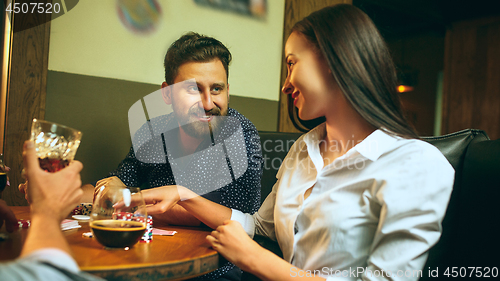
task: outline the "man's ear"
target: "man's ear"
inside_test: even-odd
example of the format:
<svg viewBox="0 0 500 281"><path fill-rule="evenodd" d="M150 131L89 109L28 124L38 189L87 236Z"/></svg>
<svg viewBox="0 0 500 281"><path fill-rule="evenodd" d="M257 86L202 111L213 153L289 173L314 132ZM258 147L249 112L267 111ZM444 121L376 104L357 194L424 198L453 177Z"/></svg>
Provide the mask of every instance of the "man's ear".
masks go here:
<svg viewBox="0 0 500 281"><path fill-rule="evenodd" d="M227 85L227 98L228 104L230 99L229 90L229 82Z"/></svg>
<svg viewBox="0 0 500 281"><path fill-rule="evenodd" d="M168 105L172 104L172 99L171 94L172 96L172 91L171 86L170 86L165 82L163 82L161 86L162 97L165 103Z"/></svg>

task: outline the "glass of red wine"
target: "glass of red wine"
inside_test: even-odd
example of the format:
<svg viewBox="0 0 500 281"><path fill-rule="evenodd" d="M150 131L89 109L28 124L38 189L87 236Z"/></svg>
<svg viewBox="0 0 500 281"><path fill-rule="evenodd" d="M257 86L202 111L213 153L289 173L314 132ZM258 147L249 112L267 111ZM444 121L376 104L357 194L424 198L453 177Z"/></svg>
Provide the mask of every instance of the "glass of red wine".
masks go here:
<svg viewBox="0 0 500 281"><path fill-rule="evenodd" d="M63 125L43 120L33 119L31 134L31 140L34 141L37 154L41 168L49 172L56 172L64 168L73 160L80 143L82 135L80 131Z"/></svg>
<svg viewBox="0 0 500 281"><path fill-rule="evenodd" d="M143 235L147 226L147 219L146 206L139 188L106 183L96 187L98 192L94 201L90 218L89 225L97 241L108 249L127 249L137 243Z"/></svg>

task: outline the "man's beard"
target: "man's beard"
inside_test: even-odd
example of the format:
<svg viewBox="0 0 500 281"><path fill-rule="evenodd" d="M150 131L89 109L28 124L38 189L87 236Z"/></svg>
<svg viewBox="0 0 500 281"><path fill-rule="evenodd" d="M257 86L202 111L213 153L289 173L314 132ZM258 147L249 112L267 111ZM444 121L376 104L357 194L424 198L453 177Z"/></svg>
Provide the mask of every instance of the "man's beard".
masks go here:
<svg viewBox="0 0 500 281"><path fill-rule="evenodd" d="M208 138L219 133L224 122L224 117L221 116L227 116L227 109L223 111L217 106L213 107L211 110L207 111L197 106L191 107L186 115L180 116L174 112L179 124L186 133L191 137L199 139ZM211 121L207 122L199 121L198 118L205 115L208 116L213 116Z"/></svg>

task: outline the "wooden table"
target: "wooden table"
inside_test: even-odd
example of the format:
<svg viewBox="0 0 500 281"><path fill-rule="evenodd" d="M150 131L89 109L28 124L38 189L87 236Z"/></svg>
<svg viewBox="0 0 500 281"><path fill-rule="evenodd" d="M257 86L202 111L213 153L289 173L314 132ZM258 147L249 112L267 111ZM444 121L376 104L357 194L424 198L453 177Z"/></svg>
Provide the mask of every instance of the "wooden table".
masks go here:
<svg viewBox="0 0 500 281"><path fill-rule="evenodd" d="M140 242L128 250L119 249L115 250L107 250L93 238L84 238L82 234L90 231L88 223L80 221L81 228L72 230L63 231L71 248L73 256L82 270L107 279L132 280L182 280L205 274L218 268L219 258L218 253L210 247L204 238L211 232L206 229L187 227L178 227L170 226L156 228L177 231L174 236L154 236L152 242L148 243ZM23 229L10 234L9 239L0 243L0 261L13 260L19 256L29 229ZM30 219L29 207L11 207L18 219ZM4 226L1 232L5 232Z"/></svg>

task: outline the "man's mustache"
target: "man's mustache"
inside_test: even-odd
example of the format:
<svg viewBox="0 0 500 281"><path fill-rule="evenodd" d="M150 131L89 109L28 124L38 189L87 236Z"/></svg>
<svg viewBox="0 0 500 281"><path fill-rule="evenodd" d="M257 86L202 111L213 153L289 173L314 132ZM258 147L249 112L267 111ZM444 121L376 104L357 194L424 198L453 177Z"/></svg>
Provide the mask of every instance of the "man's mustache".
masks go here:
<svg viewBox="0 0 500 281"><path fill-rule="evenodd" d="M189 114L199 115L202 114L209 115L220 116L221 114L221 110L219 107L215 106L213 108L207 111L198 107L194 107L189 110Z"/></svg>

